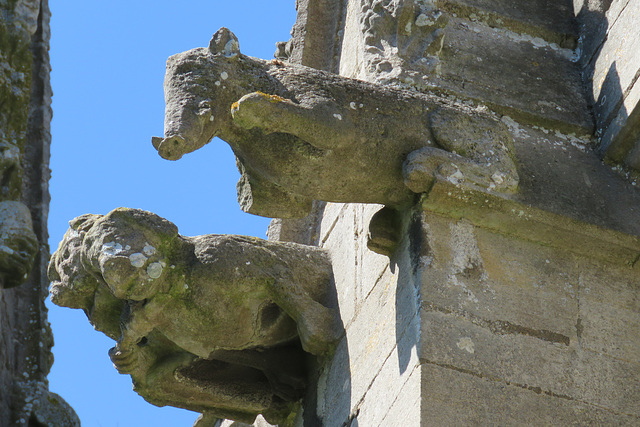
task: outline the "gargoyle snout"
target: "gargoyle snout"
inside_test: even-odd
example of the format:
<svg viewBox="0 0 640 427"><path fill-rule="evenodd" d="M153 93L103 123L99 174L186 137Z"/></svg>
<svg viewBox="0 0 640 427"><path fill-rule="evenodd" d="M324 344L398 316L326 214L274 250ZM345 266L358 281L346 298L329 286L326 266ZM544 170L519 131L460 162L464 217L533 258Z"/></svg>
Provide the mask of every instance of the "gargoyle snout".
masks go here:
<svg viewBox="0 0 640 427"><path fill-rule="evenodd" d="M179 160L183 156L184 152L185 140L182 136L178 135L173 136L164 138L156 137L152 137L152 143L158 152L161 157L168 160Z"/></svg>

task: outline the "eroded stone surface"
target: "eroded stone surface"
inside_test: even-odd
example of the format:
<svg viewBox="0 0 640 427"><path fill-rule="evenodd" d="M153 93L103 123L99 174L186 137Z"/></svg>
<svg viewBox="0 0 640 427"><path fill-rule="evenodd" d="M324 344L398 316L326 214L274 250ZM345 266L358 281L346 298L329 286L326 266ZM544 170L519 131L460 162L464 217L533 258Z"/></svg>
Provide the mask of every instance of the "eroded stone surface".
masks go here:
<svg viewBox="0 0 640 427"><path fill-rule="evenodd" d="M271 422L281 422L292 411L292 403L300 398L306 384L303 349L315 355L330 354L341 334L337 310L328 307L332 273L328 255L319 248L290 243L272 242L250 237L228 235L180 236L175 225L149 212L120 208L106 215L85 215L75 219L50 264L51 298L58 305L84 309L93 326L118 342L109 354L119 372L131 374L137 392L152 404L176 406L220 417L250 422L260 413Z"/></svg>
<svg viewBox="0 0 640 427"><path fill-rule="evenodd" d="M47 375L53 362L51 351L53 339L44 302L47 292L46 266L49 256L47 241L48 189L51 106L50 67L49 63L50 13L47 0L0 0L0 207L0 245L5 249L0 252L0 318L0 426L35 425L41 427L80 426L79 418L61 397L48 391Z"/></svg>
<svg viewBox="0 0 640 427"><path fill-rule="evenodd" d="M426 191L436 177L462 183L485 190L508 193L515 191L519 179L510 152L511 140L505 126L481 108L454 106L436 95L399 90L346 78L301 66L251 58L213 43L208 50L202 47L169 58L165 85L166 113L164 138L153 138L154 145L165 159L177 160L184 154L198 149L217 136L229 143L236 155L242 176L238 186L239 201L245 212L274 217L299 217L309 213L312 200L343 202L377 203L393 206L408 205L413 199L413 192ZM235 37L224 27L213 37L226 40ZM403 173L403 163L411 152L410 157Z"/></svg>
<svg viewBox="0 0 640 427"><path fill-rule="evenodd" d="M0 281L1 287L8 288L20 285L26 280L32 268L35 256L38 251L38 240L33 230L30 211L23 203L14 201L2 201L0 205Z"/></svg>

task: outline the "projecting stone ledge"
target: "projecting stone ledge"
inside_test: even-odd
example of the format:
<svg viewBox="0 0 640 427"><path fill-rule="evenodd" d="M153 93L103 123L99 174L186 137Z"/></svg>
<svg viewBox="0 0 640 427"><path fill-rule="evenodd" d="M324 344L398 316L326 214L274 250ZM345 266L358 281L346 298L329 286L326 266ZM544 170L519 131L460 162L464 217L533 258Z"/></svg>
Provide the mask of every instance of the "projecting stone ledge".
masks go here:
<svg viewBox="0 0 640 427"><path fill-rule="evenodd" d="M510 195L481 192L469 187L463 188L446 181L440 181L422 198L423 208L451 217L466 218L478 226L508 235L550 246L563 248L579 254L618 263L639 266L636 262L640 254L640 223L636 220L640 214L640 190L638 186L601 161L588 145L589 141L531 126L520 125L504 117L512 133L520 180L517 193Z"/></svg>
<svg viewBox="0 0 640 427"><path fill-rule="evenodd" d="M428 194L420 200L431 210L450 217L469 219L477 225L517 237L547 245L564 247L578 253L633 264L640 253L637 249L640 224L637 219L640 214L640 190L637 182L630 180L600 160L589 146L590 141L532 126L520 125L506 116L502 119L511 130L519 180L518 191L510 194L483 189L466 183L462 173L439 177L433 187L431 180L419 185L420 181L407 180L415 192ZM400 216L386 208L371 219L369 249L389 256L394 252L401 229ZM404 175L411 175L410 161L404 164Z"/></svg>
<svg viewBox="0 0 640 427"><path fill-rule="evenodd" d="M580 255L613 263L635 266L640 258L640 237L591 224L502 197L461 187L451 183L439 181L435 183L429 192L424 194L421 201L421 209L457 219L465 219L477 226L505 235L557 248L564 249Z"/></svg>

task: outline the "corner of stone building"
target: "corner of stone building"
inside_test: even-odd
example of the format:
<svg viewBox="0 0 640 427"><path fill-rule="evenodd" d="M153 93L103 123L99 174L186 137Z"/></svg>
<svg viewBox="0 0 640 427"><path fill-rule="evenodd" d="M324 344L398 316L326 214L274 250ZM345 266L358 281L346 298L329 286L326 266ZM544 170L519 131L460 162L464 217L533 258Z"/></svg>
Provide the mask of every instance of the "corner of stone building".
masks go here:
<svg viewBox="0 0 640 427"><path fill-rule="evenodd" d="M324 70L339 70L341 75L447 96L457 105L478 105L491 109L508 128L514 142L521 188L513 197L501 198L468 192L445 184L437 185L404 216L401 250L390 260L366 250L367 225L377 206L329 203L304 222L275 221L279 229L293 232L279 237L327 248L333 260L338 298L346 333L333 358L319 363L314 398L303 403L303 411L311 411L327 426L384 425L572 425L635 425L638 421L639 346L638 267L640 229L633 218L639 213L640 197L636 187L640 155L638 100L637 22L639 8L630 0L544 2L509 7L503 2L454 0L436 2L449 17L438 58L415 61L410 48L412 27L392 24L403 17L399 3L342 1L339 46L325 46L320 52L338 52ZM329 40L297 28L299 53L307 42L317 48ZM433 13L433 2L420 1L421 14ZM309 0L305 5L303 23L311 21ZM313 66L302 56L289 59ZM598 153L614 165L605 165Z"/></svg>

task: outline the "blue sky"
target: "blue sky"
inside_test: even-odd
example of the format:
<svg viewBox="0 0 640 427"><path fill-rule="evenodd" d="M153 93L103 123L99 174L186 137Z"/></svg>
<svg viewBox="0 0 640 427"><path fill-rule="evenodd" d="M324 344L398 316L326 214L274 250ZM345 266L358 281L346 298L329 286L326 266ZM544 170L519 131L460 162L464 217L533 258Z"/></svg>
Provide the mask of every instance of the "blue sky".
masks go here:
<svg viewBox="0 0 640 427"><path fill-rule="evenodd" d="M162 136L164 105L162 85L166 59L172 54L207 45L213 33L222 26L228 27L238 36L242 53L267 59L272 57L276 42L288 40L295 18L295 0L176 1L148 0L122 1L52 0L52 39L51 43L52 85L54 89L51 160L52 178L50 183L51 201L49 220L50 246L53 253L67 228L69 220L84 213L104 214L119 206L147 209L173 221L184 235L216 233L246 234L264 238L268 220L243 213L237 205L235 187L238 176L232 152L224 142L217 140L176 162L161 159L150 144L151 136ZM147 403L132 390L130 376L117 374L106 353L115 343L92 328L82 311L57 307L47 301L55 342L54 350L55 361L49 377L51 391L58 393L75 408L84 426L190 426L197 417L196 413L168 407L159 408Z"/></svg>

